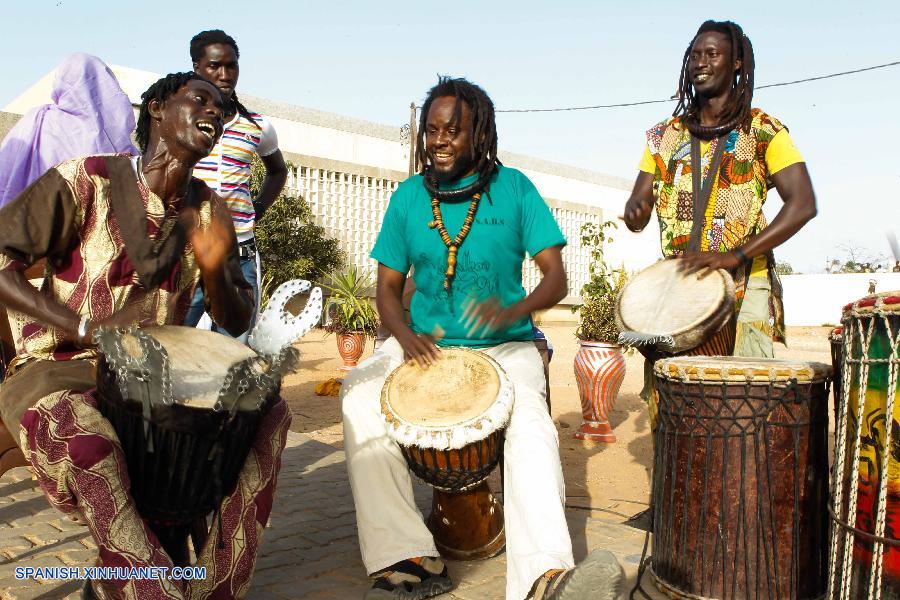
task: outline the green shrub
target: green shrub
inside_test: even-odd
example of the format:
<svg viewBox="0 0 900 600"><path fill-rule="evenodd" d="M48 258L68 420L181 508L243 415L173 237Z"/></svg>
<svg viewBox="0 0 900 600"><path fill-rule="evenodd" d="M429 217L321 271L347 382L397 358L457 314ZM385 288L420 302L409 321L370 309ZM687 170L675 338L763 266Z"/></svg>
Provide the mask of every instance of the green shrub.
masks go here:
<svg viewBox="0 0 900 600"><path fill-rule="evenodd" d="M329 318L324 327L329 332L341 334L361 332L368 337L374 337L379 325L377 313L369 297L369 293L373 285L371 279L358 271L355 265L351 265L345 270L335 274L331 277L330 283L323 283L322 287L330 293L325 310Z"/></svg>
<svg viewBox="0 0 900 600"><path fill-rule="evenodd" d="M589 281L581 288L582 304L572 307L573 312L578 311L580 315L579 325L575 334L580 340L610 343L616 343L620 331L616 323L615 310L618 298L627 280L627 275L624 268L610 269L606 263L604 255L604 244L613 240L606 232L606 228L617 228L615 221L606 221L598 224L591 222L582 224L581 233L581 245L590 249L591 260L589 264Z"/></svg>

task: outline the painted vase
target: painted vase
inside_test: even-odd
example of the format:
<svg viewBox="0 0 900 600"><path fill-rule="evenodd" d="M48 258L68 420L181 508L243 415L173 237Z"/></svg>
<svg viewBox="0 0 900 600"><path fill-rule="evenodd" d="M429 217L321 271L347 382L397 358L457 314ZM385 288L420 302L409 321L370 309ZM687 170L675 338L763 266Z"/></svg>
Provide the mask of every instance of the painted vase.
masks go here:
<svg viewBox="0 0 900 600"><path fill-rule="evenodd" d="M344 363L340 368L341 370L348 371L356 367L360 358L363 354L366 337L364 333L357 332L337 334L336 339L339 353Z"/></svg>
<svg viewBox="0 0 900 600"><path fill-rule="evenodd" d="M581 341L574 362L574 369L581 402L583 423L573 436L577 439L608 443L616 443L616 438L607 418L613 407L625 374L625 360L620 346L601 342Z"/></svg>

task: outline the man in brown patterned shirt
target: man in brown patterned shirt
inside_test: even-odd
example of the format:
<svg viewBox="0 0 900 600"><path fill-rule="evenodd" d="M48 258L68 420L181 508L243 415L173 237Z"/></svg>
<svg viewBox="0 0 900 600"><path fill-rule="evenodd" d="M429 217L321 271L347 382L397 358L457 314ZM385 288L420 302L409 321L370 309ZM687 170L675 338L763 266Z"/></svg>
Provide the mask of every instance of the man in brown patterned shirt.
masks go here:
<svg viewBox="0 0 900 600"><path fill-rule="evenodd" d="M194 290L202 277L211 315L219 325L237 335L247 329L253 305L252 293L239 268L234 230L225 203L191 175L193 166L211 150L222 130L222 98L215 86L191 72L164 76L144 93L136 134L141 157L122 155L91 156L64 162L43 175L0 212L0 302L8 307L18 352L0 392L0 411L7 426L15 433L50 503L61 510L85 518L98 547L102 565L119 567L172 566L172 562L138 514L128 490L128 472L122 450L112 426L96 409L94 369L98 352L91 342L93 331L104 325L181 325ZM189 582L158 579L105 581L96 592L106 598L242 598L248 591L260 535L267 520L291 414L279 398L264 419L234 492L221 503L221 514L238 515L213 532L197 561L208 569L206 580ZM40 290L32 286L23 275L25 268L44 257L47 265Z"/></svg>

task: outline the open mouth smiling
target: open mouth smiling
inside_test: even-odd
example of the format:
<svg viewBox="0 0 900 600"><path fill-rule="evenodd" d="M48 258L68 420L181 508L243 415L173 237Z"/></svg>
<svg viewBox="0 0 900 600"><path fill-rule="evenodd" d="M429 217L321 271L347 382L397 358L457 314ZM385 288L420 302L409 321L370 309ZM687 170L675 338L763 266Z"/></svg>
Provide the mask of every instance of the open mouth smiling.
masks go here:
<svg viewBox="0 0 900 600"><path fill-rule="evenodd" d="M209 121L199 121L196 126L209 140L214 141L217 139L219 131L217 126L213 123Z"/></svg>

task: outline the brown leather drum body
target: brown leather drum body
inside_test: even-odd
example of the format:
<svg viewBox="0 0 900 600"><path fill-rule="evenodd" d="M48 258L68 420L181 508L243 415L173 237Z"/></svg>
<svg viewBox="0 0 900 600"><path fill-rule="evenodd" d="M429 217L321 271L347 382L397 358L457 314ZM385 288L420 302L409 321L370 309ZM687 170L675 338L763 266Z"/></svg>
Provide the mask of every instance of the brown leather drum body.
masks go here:
<svg viewBox="0 0 900 600"><path fill-rule="evenodd" d="M505 546L503 507L491 491L486 479L501 460L505 423L511 408L511 386L499 366L483 353L464 349L442 349L443 360L425 370L405 363L387 378L382 394L382 411L393 437L397 441L411 471L434 489L431 512L427 521L441 555L454 560L476 560L496 556ZM466 444L459 441L478 437Z"/></svg>
<svg viewBox="0 0 900 600"><path fill-rule="evenodd" d="M502 504L495 498L486 479L497 465L502 455L504 431L494 432L482 441L471 443L459 449L439 450L414 446L400 448L411 470L421 479L433 487L432 508L426 523L434 536L436 546L442 555L453 560L479 560L498 555L505 547L504 525Z"/></svg>
<svg viewBox="0 0 900 600"><path fill-rule="evenodd" d="M654 369L659 396L659 423L656 431L652 490L653 520L652 570L659 588L673 598L803 600L823 597L827 562L828 517L826 503L828 483L827 432L829 366L821 364L758 359L690 357L659 360Z"/></svg>

